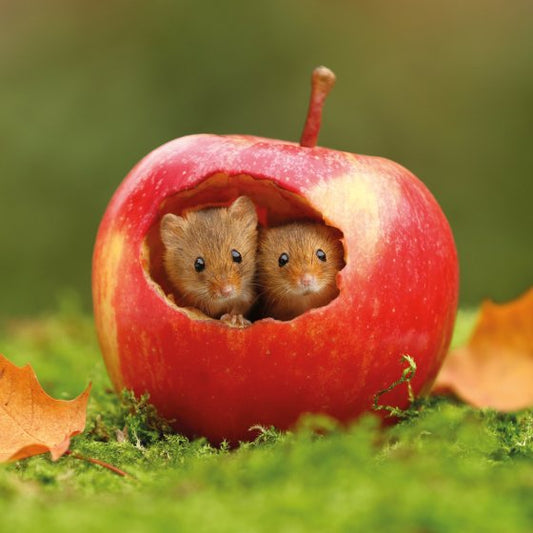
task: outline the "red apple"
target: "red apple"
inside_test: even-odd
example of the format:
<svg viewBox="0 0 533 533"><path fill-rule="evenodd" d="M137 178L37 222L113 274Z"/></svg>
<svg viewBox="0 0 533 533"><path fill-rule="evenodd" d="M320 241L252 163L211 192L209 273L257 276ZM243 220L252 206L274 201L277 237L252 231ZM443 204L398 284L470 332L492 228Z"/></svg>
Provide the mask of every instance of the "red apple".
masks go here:
<svg viewBox="0 0 533 533"><path fill-rule="evenodd" d="M458 287L458 263L452 233L444 215L431 193L412 173L392 161L316 147L322 103L335 78L319 68L314 74L311 104L301 144L249 136L194 135L176 139L154 150L132 169L112 198L100 226L94 251L93 272L94 311L100 344L115 389L127 387L139 395L148 392L152 402L163 416L174 420L175 429L189 436L202 435L214 442L247 440L254 436L248 429L255 424L288 428L305 412L324 413L346 423L372 407L373 396L399 378L403 369L402 354L411 354L418 366L412 385L415 394L424 394L432 384L448 348L456 311ZM204 315L176 307L165 295L171 290L163 268L159 223L165 212L180 213L184 208L229 204L240 195L248 195L257 205L261 223L267 225L305 218L320 220L342 231L346 265L338 275L339 296L324 307L311 310L286 323L266 318L238 330ZM408 404L407 387L398 387L381 397L381 402L405 408Z"/></svg>

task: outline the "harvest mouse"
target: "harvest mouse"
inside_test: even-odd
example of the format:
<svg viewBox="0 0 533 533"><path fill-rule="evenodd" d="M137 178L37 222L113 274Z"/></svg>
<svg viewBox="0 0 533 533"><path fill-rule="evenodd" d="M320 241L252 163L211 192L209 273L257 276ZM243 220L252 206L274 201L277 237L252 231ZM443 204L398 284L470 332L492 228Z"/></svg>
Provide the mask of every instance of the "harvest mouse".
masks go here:
<svg viewBox="0 0 533 533"><path fill-rule="evenodd" d="M255 299L254 280L258 232L257 228L258 220L254 204L247 196L240 196L228 207L218 207L188 212L184 217L169 213L162 218L160 230L161 238L165 248L164 255L164 266L169 279L177 294L176 303L181 306L196 307L209 316L215 318L219 318L231 326L244 327L251 323L243 317L251 307Z"/></svg>
<svg viewBox="0 0 533 533"><path fill-rule="evenodd" d="M336 273L344 267L344 250L339 238L341 232L323 224L308 222L295 222L283 226L261 229L260 234L257 261L257 277L261 292L263 315L281 320L289 320L312 308L327 305L339 292L336 283Z"/></svg>

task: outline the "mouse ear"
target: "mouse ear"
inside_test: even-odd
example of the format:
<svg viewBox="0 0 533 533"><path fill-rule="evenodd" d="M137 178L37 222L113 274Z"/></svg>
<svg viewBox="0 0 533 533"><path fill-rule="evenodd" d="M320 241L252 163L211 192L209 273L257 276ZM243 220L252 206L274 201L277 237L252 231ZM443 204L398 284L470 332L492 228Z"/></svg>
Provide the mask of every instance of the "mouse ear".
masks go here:
<svg viewBox="0 0 533 533"><path fill-rule="evenodd" d="M160 230L160 234L164 245L168 248L174 246L183 234L183 230L184 218L171 213L166 213L161 221Z"/></svg>
<svg viewBox="0 0 533 533"><path fill-rule="evenodd" d="M337 228L332 226L326 226L330 232L333 238L341 240L344 236L343 232Z"/></svg>
<svg viewBox="0 0 533 533"><path fill-rule="evenodd" d="M257 226L258 220L256 209L254 204L250 198L246 196L239 196L231 205L228 210L230 215L234 218L241 220L246 224L254 227Z"/></svg>

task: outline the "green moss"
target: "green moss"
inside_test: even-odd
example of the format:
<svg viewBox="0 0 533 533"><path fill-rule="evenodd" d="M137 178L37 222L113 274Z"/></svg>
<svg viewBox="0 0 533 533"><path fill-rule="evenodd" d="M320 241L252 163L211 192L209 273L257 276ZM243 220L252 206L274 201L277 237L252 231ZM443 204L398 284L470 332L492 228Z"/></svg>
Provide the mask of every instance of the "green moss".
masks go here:
<svg viewBox="0 0 533 533"><path fill-rule="evenodd" d="M124 478L93 464L66 455L54 464L46 454L0 467L0 529L18 531L97 531L117 529L133 532L162 530L235 532L264 531L423 531L428 532L531 531L533 524L533 410L512 414L500 414L490 410L476 410L445 398L432 398L417 406L417 416L409 416L395 426L383 428L371 414L343 431L335 422L323 417L304 418L294 432L282 433L272 428L261 428L258 439L230 452L226 447L214 448L204 440L191 441L180 435L173 435L144 398L136 399L127 392L120 398L111 391L89 318L65 311L38 320L5 324L0 335L0 348L17 365L30 360L47 391L54 395L72 397L93 380L86 432L72 441L73 452L107 462L131 474ZM459 313L458 332L465 339L476 313Z"/></svg>

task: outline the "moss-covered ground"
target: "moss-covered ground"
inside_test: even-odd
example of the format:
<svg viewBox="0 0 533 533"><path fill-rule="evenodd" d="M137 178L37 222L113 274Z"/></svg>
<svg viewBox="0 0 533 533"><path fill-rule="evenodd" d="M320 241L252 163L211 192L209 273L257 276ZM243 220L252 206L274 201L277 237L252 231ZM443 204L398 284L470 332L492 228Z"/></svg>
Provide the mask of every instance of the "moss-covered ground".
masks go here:
<svg viewBox="0 0 533 533"><path fill-rule="evenodd" d="M317 531L496 532L533 532L533 410L508 415L474 409L441 397L423 403L401 423L383 430L371 415L343 431L330 421L314 419L311 424L324 426L321 436L311 432L305 420L295 432L283 434L267 427L256 441L231 450L214 448L202 440L191 441L167 432L144 401L125 396L120 400L111 390L94 335L92 320L66 305L53 315L34 320L3 323L0 334L0 351L17 364L31 363L45 389L57 398L73 398L93 381L86 433L73 439L72 451L108 462L130 473L126 479L96 465L68 456L53 464L47 454L0 467L0 531L136 531L299 532ZM454 344L463 343L471 327L475 313L460 312Z"/></svg>

